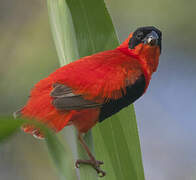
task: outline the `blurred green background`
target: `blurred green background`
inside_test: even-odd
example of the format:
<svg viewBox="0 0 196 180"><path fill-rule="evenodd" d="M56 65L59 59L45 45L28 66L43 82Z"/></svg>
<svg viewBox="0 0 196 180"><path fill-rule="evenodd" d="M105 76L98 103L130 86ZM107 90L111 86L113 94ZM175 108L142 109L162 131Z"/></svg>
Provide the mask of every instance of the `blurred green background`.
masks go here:
<svg viewBox="0 0 196 180"><path fill-rule="evenodd" d="M192 180L196 179L196 147L195 142L196 136L195 125L196 127L195 116L196 104L194 100L196 93L196 84L195 80L196 74L196 63L195 58L196 38L195 34L196 28L194 21L196 17L195 9L196 1L174 0L157 1L153 0L146 1L126 0L105 0L110 12L121 42L127 37L130 32L135 30L138 26L153 25L162 30L163 34L163 47L158 71L153 77L149 88L146 94L139 100L135 104L136 113L139 127L145 174L147 180ZM59 67L58 61L54 45L52 40L47 11L46 1L42 0L0 0L0 115L10 114L22 106L26 101L30 90L35 83L46 76ZM49 156L44 142L36 140L32 136L19 132L7 141L0 145L0 180L37 180L46 179L50 180L58 179L57 175Z"/></svg>

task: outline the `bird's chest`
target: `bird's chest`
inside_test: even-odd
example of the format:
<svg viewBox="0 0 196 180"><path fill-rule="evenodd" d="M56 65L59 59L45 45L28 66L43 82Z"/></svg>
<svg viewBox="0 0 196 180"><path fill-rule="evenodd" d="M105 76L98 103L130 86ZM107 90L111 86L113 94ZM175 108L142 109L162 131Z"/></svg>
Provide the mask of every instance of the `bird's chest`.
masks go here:
<svg viewBox="0 0 196 180"><path fill-rule="evenodd" d="M111 100L103 105L100 112L99 118L99 122L101 122L107 118L118 112L125 107L126 107L134 102L144 93L145 87L145 78L143 75L138 79L137 79L135 83L131 85L126 87L126 91L127 93L119 99L115 100Z"/></svg>

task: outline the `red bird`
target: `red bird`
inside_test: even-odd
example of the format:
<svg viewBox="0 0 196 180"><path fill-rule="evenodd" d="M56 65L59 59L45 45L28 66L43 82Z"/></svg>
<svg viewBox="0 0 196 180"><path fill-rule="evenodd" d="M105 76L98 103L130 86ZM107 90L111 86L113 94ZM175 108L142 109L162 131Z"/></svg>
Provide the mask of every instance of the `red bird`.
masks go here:
<svg viewBox="0 0 196 180"><path fill-rule="evenodd" d="M15 113L15 116L20 115L25 118L33 119L45 123L56 132L58 132L66 126L70 125L74 125L78 131L78 136L79 140L89 155L90 160L77 160L76 167L81 163L89 164L93 166L97 172L104 176L105 172L100 169L100 165L104 163L96 160L93 156L82 138L81 134L86 132L94 126L97 122L101 122L119 111L123 108L131 104L141 96L143 95L147 88L153 72L155 72L157 68L161 51L161 40L162 38L161 31L154 27L140 27L133 33L118 47L116 49L102 52L89 56L84 57L76 61L62 67L58 69L47 77L36 84L32 90L27 104L20 110ZM21 128L26 132L29 133L36 137L40 138L44 137L43 133L38 129L32 125L25 125Z"/></svg>

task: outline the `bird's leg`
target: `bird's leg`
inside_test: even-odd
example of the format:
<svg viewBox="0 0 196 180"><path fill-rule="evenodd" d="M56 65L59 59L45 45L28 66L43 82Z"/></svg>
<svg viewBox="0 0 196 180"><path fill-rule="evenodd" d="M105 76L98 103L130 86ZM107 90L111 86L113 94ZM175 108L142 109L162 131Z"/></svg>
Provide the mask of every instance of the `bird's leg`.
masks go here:
<svg viewBox="0 0 196 180"><path fill-rule="evenodd" d="M76 167L79 168L79 165L82 164L87 164L92 166L97 172L100 176L101 177L103 177L107 174L102 170L100 169L100 165L104 164L103 163L102 161L97 161L93 155L90 151L90 150L84 140L81 133L79 133L78 136L78 138L81 144L87 153L90 159L91 160L77 160L75 164Z"/></svg>

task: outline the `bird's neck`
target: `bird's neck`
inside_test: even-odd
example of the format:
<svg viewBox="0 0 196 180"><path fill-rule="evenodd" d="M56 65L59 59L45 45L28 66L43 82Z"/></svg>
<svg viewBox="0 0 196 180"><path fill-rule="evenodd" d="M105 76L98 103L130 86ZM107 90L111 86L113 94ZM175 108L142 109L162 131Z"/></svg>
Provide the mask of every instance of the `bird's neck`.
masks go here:
<svg viewBox="0 0 196 180"><path fill-rule="evenodd" d="M123 46L116 48L118 49L122 52L136 59L138 59L138 61L141 65L146 79L146 89L148 85L151 78L152 73L156 71L158 64L160 52L158 48L153 48L149 46L145 46L141 44L142 45L138 45L135 49L130 49L126 47L121 47Z"/></svg>
<svg viewBox="0 0 196 180"><path fill-rule="evenodd" d="M123 47L121 46L117 48L122 52L139 60L140 64L146 68L146 70L151 77L152 73L156 71L158 66L160 52L159 48L153 47L146 45L140 44L142 45L139 45L135 48L134 49L130 49L126 47Z"/></svg>

